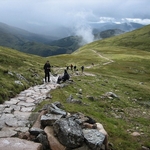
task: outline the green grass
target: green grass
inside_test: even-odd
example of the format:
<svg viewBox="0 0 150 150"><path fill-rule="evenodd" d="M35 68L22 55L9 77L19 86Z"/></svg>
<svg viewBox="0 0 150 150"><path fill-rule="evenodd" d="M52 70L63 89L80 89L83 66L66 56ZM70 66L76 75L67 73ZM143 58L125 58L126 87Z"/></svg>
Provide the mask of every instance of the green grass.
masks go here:
<svg viewBox="0 0 150 150"><path fill-rule="evenodd" d="M150 128L149 124L150 116L150 67L149 68L150 61L149 42L148 44L150 26L145 26L147 27L115 37L106 39L101 41L97 41L84 46L73 53L69 55L59 55L45 58L32 55L28 55L20 52L2 47L0 47L0 77L0 101L1 103L9 98L14 96L22 90L27 88L32 85L41 84L44 74L43 69L43 65L48 59L53 67L53 73L63 73L63 69L70 64L76 65L79 70L78 75L77 75L69 69L69 73L74 82L63 88L59 88L51 91L52 99L44 101L36 108L36 112L44 106L47 103L59 101L63 104L65 110L72 113L77 112L81 112L92 117L97 121L103 124L109 135L109 142L113 144L113 150L140 150L142 145L150 147ZM8 72L23 74L22 75L30 82L21 81L25 84L22 86L14 84L14 80L18 80L16 76L11 76ZM82 101L83 105L69 103L65 102L70 95L74 98ZM120 99L110 99L103 96L106 92L114 92ZM136 131L142 134L138 137L134 137L130 134ZM79 89L82 89L82 99L78 99L79 92L78 94ZM84 65L85 69L82 75L80 66ZM87 96L91 96L95 100L90 100ZM95 66L91 66L93 62ZM35 73L39 76L34 76Z"/></svg>

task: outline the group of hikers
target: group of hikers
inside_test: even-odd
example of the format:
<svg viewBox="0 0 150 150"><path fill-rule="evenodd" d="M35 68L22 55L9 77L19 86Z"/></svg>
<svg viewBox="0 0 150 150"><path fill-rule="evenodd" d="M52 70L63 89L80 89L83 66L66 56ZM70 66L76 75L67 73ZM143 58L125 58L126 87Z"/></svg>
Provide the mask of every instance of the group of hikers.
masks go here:
<svg viewBox="0 0 150 150"><path fill-rule="evenodd" d="M51 66L49 61L47 61L44 65L43 69L44 67L45 77L45 82L50 82L50 78ZM57 83L60 84L61 80L63 82L65 82L65 81L70 79L70 77L67 71L68 69L69 71L69 66L66 66L68 67L64 70L64 74L63 75L58 77ZM72 71L74 68L74 71L77 71L77 67L72 65L71 63L70 68ZM84 66L81 66L81 70L83 74L84 68Z"/></svg>
<svg viewBox="0 0 150 150"><path fill-rule="evenodd" d="M70 70L74 71L72 70L77 71L78 71L77 66L75 64L74 67L71 63L70 68ZM83 73L84 69L84 66L81 66L81 70ZM68 71L69 67L68 65L66 69L67 69Z"/></svg>

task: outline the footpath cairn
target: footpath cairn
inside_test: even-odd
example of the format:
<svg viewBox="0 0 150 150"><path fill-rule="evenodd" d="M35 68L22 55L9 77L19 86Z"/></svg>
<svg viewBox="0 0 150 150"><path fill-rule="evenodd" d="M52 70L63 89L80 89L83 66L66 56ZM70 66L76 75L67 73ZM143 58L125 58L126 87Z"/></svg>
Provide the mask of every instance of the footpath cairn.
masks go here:
<svg viewBox="0 0 150 150"><path fill-rule="evenodd" d="M46 83L41 85L37 85L28 89L23 91L14 98L12 98L8 101L5 101L5 103L0 105L0 149L7 150L57 150L97 150L104 149L103 146L104 135L97 131L92 129L82 129L82 123L88 119L87 117L80 113L70 114L62 109L63 108L60 102L51 103L43 108L40 112L33 115L33 111L39 103L48 98L50 99L51 97L49 93L52 89L56 89L58 86L63 88L63 85L56 84L57 77L51 78L51 83Z"/></svg>

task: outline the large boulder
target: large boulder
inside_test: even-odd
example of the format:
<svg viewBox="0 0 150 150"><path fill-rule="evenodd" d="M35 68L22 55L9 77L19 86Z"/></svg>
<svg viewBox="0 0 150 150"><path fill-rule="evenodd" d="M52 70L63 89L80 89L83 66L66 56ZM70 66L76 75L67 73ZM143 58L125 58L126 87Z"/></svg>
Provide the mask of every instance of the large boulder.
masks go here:
<svg viewBox="0 0 150 150"><path fill-rule="evenodd" d="M74 122L74 117L70 117L66 118L62 118L59 120L55 121L54 126L53 124L54 132L58 138L59 142L68 148L75 148L79 147L83 144L84 140L84 138L81 126L75 121Z"/></svg>

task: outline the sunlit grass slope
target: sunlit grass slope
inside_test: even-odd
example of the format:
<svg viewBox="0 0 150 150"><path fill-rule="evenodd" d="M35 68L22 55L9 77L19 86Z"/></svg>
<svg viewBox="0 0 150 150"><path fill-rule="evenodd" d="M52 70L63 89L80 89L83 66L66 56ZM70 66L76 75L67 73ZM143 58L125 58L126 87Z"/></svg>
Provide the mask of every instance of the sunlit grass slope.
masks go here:
<svg viewBox="0 0 150 150"><path fill-rule="evenodd" d="M95 46L99 47L103 45L108 46L113 46L126 47L131 48L138 49L146 51L150 51L150 25L148 25L142 28L140 28L131 32L130 32L120 35L108 39L102 40L98 42L92 43L92 46L91 44L87 45L85 46L87 46L91 45L92 47Z"/></svg>
<svg viewBox="0 0 150 150"><path fill-rule="evenodd" d="M62 89L55 90L52 94L53 98L53 102L57 100L62 102L66 109L71 112L75 112L79 111L91 116L102 123L108 132L110 142L114 144L113 149L118 150L140 150L142 145L150 147L150 128L149 124L150 116L150 109L149 111L150 103L150 66L149 68L150 60L149 43L150 39L149 37L150 26L145 27L129 33L115 37L106 39L101 41L97 41L84 46L72 54L68 56L68 55L59 56L51 58L52 62L55 59L59 60L57 63L59 62L58 66L64 66L72 64L77 66L80 75L72 77L75 82L71 85ZM66 103L66 99L67 99L71 93L75 99L78 99L78 93L79 88L83 90L83 95L82 102L87 105L70 104ZM120 99L115 99L103 98L103 95L107 92L112 92L118 95ZM133 137L130 133L137 132L141 134L141 135L137 137ZM80 68L83 64L85 66L85 74L82 74ZM87 98L87 96L93 96L95 100L92 101ZM86 73L92 74L96 76L88 76ZM68 72L71 74L73 73L70 71ZM93 67L92 62L94 65Z"/></svg>

